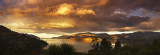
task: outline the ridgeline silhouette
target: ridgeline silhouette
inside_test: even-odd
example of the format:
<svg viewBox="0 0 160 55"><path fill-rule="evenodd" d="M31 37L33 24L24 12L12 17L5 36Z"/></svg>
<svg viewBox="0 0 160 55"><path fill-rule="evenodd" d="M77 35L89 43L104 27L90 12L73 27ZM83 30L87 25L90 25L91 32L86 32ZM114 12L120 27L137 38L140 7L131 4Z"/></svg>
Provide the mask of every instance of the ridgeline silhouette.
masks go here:
<svg viewBox="0 0 160 55"><path fill-rule="evenodd" d="M41 52L43 52L43 48L47 46L49 44L47 43L46 42L41 40L39 37L32 35L27 34L19 33L12 31L9 29L1 25L0 26L0 55L40 55Z"/></svg>

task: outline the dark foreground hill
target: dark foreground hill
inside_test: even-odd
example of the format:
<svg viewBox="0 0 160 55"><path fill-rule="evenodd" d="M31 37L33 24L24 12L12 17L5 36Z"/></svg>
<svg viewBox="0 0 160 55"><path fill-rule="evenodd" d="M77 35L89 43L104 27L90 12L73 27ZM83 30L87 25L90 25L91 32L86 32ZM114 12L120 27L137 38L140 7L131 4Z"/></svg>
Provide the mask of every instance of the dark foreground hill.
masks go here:
<svg viewBox="0 0 160 55"><path fill-rule="evenodd" d="M48 45L45 41L39 40L41 39L36 36L27 34L19 33L12 31L9 29L1 25L0 26L0 55L31 55L35 54L33 55L40 53L44 47Z"/></svg>

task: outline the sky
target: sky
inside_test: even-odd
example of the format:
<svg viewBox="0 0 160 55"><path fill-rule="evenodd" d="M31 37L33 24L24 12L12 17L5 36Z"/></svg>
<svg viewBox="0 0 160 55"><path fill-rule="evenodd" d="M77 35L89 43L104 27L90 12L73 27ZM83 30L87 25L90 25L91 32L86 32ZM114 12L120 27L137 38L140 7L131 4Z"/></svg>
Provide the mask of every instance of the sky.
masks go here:
<svg viewBox="0 0 160 55"><path fill-rule="evenodd" d="M27 33L35 35L40 37L43 38L57 37L63 35L67 35L75 33L84 32L93 32L97 33L104 32L112 34L121 33L127 33L139 31L156 31L156 32L160 30L160 4L160 0L0 0L0 25L3 25L15 31L22 33Z"/></svg>

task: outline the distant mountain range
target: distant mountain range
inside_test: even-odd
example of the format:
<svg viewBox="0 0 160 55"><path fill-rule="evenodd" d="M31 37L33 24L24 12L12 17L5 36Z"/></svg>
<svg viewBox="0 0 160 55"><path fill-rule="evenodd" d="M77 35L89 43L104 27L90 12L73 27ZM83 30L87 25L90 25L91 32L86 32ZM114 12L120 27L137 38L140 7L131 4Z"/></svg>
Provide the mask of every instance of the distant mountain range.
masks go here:
<svg viewBox="0 0 160 55"><path fill-rule="evenodd" d="M139 44L137 43L141 44L144 43L142 44L150 43L155 39L160 39L160 33L158 32L137 32L126 34L120 34L110 35L106 33L99 33L97 34L88 32L86 33L79 33L71 35L62 35L64 36L57 37L55 38L62 39L66 39L77 38L75 39L82 38L102 38L100 39L105 38L111 41L112 40L118 40L124 43L128 42L127 43L135 44L133 43Z"/></svg>
<svg viewBox="0 0 160 55"><path fill-rule="evenodd" d="M58 37L52 37L54 38L58 38L62 39L60 38L64 39L77 38L86 38L90 37L95 38L101 38L110 36L106 33L96 34L88 32L86 33L79 33L71 35L65 35Z"/></svg>
<svg viewBox="0 0 160 55"><path fill-rule="evenodd" d="M55 38L62 38L66 39L75 38L89 38L87 37L96 38L112 38L116 36L118 40L119 39L139 39L142 38L140 39L144 38L147 39L145 38L150 38L148 39L152 38L155 39L160 38L160 32L137 32L126 34L120 34L110 35L106 33L99 33L97 34L88 32L86 33L80 33L69 35L65 35L58 37L52 37Z"/></svg>

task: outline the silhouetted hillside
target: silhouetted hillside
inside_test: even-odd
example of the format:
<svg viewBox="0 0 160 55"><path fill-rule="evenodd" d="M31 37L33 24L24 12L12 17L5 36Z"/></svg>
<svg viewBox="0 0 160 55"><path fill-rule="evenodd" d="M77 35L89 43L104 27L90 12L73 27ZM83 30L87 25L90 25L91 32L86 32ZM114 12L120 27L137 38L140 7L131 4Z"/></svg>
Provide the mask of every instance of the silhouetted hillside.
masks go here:
<svg viewBox="0 0 160 55"><path fill-rule="evenodd" d="M0 26L0 30L1 34L3 31L3 33L6 32L14 32L9 29L1 25Z"/></svg>
<svg viewBox="0 0 160 55"><path fill-rule="evenodd" d="M134 32L136 33L125 34L115 35L120 38L117 39L125 41L128 43L133 44L151 44L154 39L160 39L160 33L158 32Z"/></svg>
<svg viewBox="0 0 160 55"><path fill-rule="evenodd" d="M45 41L40 40L40 38L36 36L27 34L19 33L12 31L9 29L1 25L0 28L0 45L1 43L0 48L0 55L31 55L35 53L40 52L44 47L48 45Z"/></svg>

